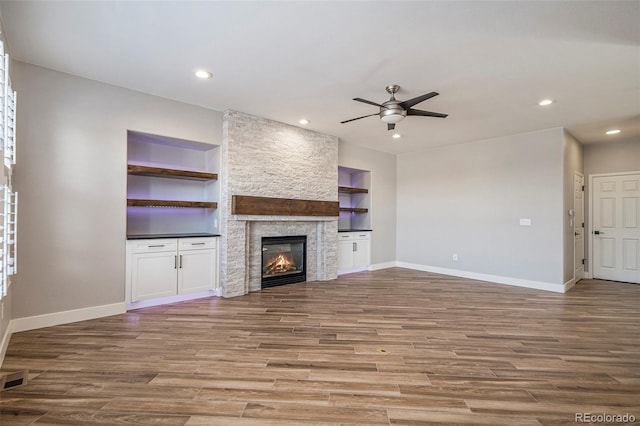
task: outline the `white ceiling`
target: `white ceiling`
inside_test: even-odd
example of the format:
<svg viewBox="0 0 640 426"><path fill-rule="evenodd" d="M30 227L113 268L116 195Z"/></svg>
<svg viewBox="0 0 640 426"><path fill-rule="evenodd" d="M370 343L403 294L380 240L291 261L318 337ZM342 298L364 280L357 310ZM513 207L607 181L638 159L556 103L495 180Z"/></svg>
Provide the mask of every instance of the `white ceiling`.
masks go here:
<svg viewBox="0 0 640 426"><path fill-rule="evenodd" d="M640 1L465 2L461 1L364 2L326 1L302 2L190 1L86 1L1 1L0 15L12 57L48 68L216 110L232 109L296 125L303 116L312 121L307 127L366 147L396 153L562 126L567 128L580 142L591 143L632 138L640 142ZM396 126L403 138L395 140L376 116L345 124L339 121L377 112L376 107L350 100L356 96L380 103L389 99L384 87L393 83L401 85L397 98L403 100L436 90L440 95L414 107L449 114L448 119L409 117ZM215 77L203 82L192 77L196 68L209 69ZM557 101L544 109L536 103L546 97ZM622 134L612 137L603 135L609 128L621 128Z"/></svg>

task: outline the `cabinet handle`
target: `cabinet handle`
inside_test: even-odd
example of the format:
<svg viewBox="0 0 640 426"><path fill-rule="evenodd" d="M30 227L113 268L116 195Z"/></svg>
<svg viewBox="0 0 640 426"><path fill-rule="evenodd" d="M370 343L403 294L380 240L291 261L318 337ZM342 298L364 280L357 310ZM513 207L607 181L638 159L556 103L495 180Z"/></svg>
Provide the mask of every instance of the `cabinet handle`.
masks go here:
<svg viewBox="0 0 640 426"><path fill-rule="evenodd" d="M164 244L159 244L161 245L148 245L149 248L161 248L165 246Z"/></svg>
<svg viewBox="0 0 640 426"><path fill-rule="evenodd" d="M357 243L355 242L352 243L353 245L352 251L357 251Z"/></svg>
<svg viewBox="0 0 640 426"><path fill-rule="evenodd" d="M179 255L179 268L182 269L182 260L183 256L181 255Z"/></svg>
<svg viewBox="0 0 640 426"><path fill-rule="evenodd" d="M191 243L192 246L203 245L207 244L204 242L199 242L197 243Z"/></svg>
<svg viewBox="0 0 640 426"><path fill-rule="evenodd" d="M177 269L178 259L177 255L175 255L174 258L174 269Z"/></svg>

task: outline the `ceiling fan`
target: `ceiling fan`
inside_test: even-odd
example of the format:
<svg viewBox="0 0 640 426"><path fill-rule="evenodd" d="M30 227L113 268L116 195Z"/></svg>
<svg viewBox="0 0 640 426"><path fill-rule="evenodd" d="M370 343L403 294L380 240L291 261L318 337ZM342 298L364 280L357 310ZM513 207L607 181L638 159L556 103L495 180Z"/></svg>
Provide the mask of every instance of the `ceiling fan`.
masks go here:
<svg viewBox="0 0 640 426"><path fill-rule="evenodd" d="M415 105L438 95L438 92L432 92L404 101L399 101L395 99L395 93L400 89L400 85L388 85L385 90L392 96L389 100L381 104L370 101L360 98L354 98L353 100L376 106L380 108L379 113L371 114L347 120L341 122L342 124L379 114L381 120L386 123L389 131L395 129L395 124L401 121L407 116L424 116L441 118L445 118L449 115L416 109L411 108Z"/></svg>

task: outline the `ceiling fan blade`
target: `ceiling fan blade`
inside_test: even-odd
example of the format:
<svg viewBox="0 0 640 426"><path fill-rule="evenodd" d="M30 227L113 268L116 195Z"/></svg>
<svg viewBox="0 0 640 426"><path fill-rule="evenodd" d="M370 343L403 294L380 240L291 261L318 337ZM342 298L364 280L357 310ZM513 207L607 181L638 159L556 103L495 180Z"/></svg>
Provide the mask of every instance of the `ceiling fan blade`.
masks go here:
<svg viewBox="0 0 640 426"><path fill-rule="evenodd" d="M381 105L377 103L360 98L353 98L353 100L360 102L361 102L376 106L381 107Z"/></svg>
<svg viewBox="0 0 640 426"><path fill-rule="evenodd" d="M441 118L446 118L449 114L445 114L433 112L414 109L409 108L407 111L407 116L425 116Z"/></svg>
<svg viewBox="0 0 640 426"><path fill-rule="evenodd" d="M394 130L395 128L395 123L387 123L388 129L388 131Z"/></svg>
<svg viewBox="0 0 640 426"><path fill-rule="evenodd" d="M340 123L342 124L357 120L368 117L376 115L379 115L379 113L373 113L375 114L371 114L355 118L343 121Z"/></svg>
<svg viewBox="0 0 640 426"><path fill-rule="evenodd" d="M408 109L415 105L433 97L437 96L439 94L436 92L431 92L427 94L426 94L407 100L400 102L400 106L405 109Z"/></svg>

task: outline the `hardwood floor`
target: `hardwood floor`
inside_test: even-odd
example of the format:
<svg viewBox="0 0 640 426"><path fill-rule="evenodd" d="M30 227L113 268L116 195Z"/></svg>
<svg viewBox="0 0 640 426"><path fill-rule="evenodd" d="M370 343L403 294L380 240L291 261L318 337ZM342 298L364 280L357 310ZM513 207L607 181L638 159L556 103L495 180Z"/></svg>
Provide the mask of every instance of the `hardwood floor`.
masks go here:
<svg viewBox="0 0 640 426"><path fill-rule="evenodd" d="M565 295L394 268L348 275L331 282L292 284L232 299L209 298L138 310L126 314L13 334L1 371L30 370L29 384L0 393L0 424L5 425L36 424L40 425L131 424L188 425L427 424L543 425L574 424L575 413L633 415L640 423L640 286L585 279Z"/></svg>

